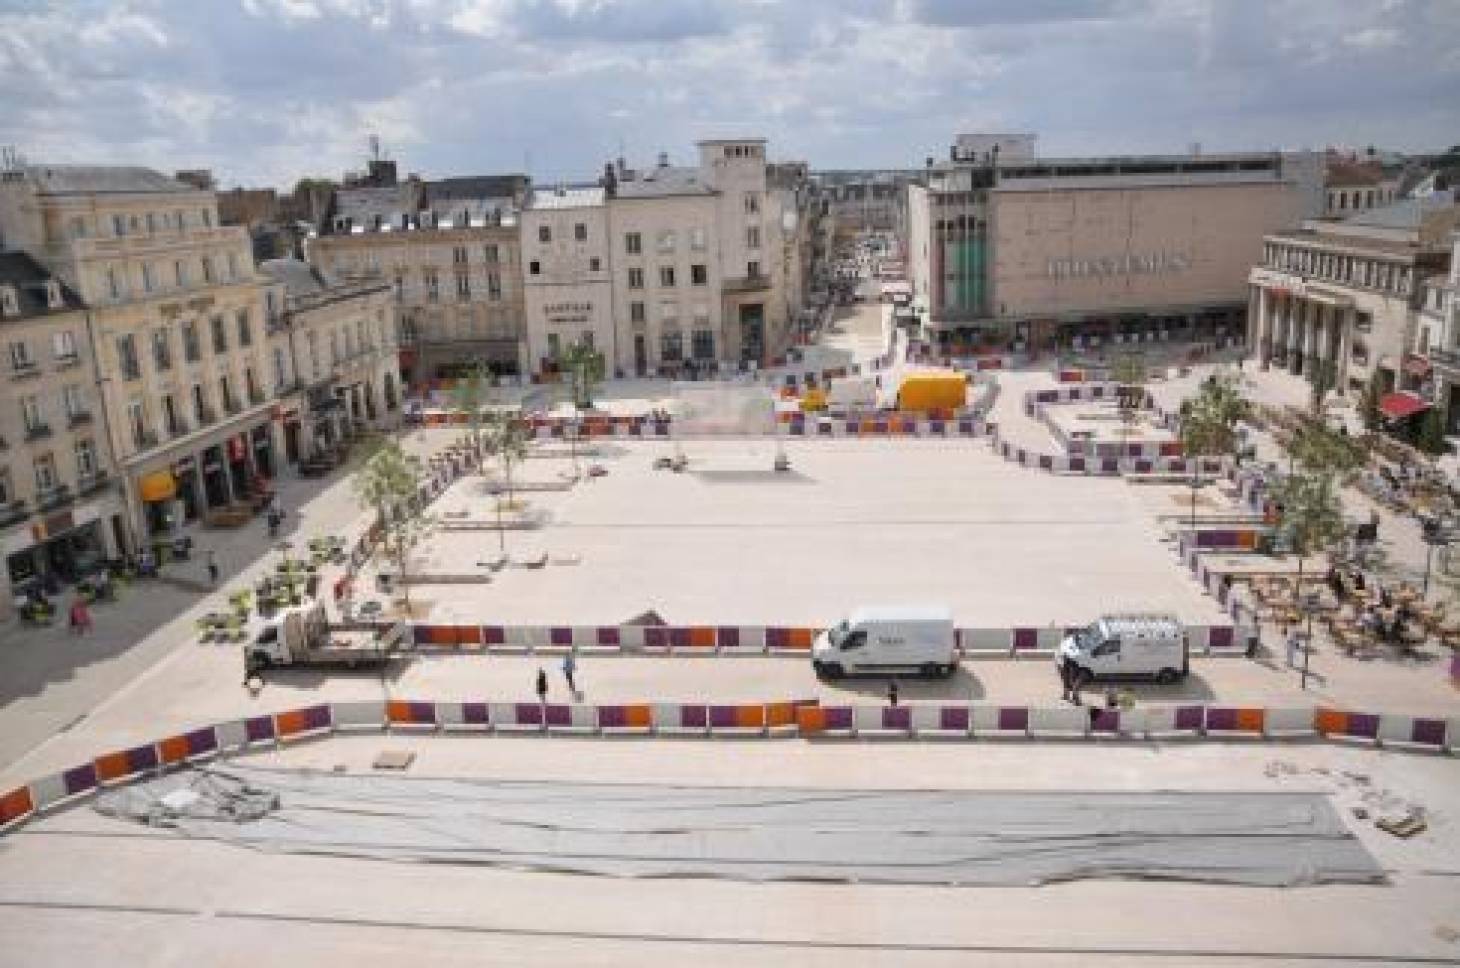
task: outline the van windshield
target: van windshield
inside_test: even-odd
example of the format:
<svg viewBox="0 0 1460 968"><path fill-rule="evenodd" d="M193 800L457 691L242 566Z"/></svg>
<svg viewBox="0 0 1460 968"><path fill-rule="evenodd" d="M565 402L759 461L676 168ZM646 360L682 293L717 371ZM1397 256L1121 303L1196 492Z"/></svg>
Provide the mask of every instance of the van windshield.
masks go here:
<svg viewBox="0 0 1460 968"><path fill-rule="evenodd" d="M849 630L849 622L845 619L829 630L828 637L830 644L836 647L840 647L842 641Z"/></svg>
<svg viewBox="0 0 1460 968"><path fill-rule="evenodd" d="M1102 641L1103 637L1098 623L1092 623L1091 625L1079 630L1075 634L1076 643L1082 651L1091 651Z"/></svg>

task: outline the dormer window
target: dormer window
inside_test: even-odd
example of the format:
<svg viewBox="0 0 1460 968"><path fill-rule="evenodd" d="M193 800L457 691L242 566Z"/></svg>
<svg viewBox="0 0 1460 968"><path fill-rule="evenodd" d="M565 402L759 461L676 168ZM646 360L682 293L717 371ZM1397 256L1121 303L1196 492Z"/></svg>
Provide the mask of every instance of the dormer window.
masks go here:
<svg viewBox="0 0 1460 968"><path fill-rule="evenodd" d="M45 285L48 308L54 310L63 308L63 302L62 291L60 285L57 281L53 280L46 280Z"/></svg>
<svg viewBox="0 0 1460 968"><path fill-rule="evenodd" d="M11 317L19 315L18 296L14 285L7 284L0 287L0 315Z"/></svg>

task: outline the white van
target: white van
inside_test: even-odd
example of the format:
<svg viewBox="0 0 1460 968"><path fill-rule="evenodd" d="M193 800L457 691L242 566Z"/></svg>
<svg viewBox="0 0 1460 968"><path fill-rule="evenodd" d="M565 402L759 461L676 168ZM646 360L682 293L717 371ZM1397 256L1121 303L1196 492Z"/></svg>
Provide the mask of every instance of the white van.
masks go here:
<svg viewBox="0 0 1460 968"><path fill-rule="evenodd" d="M1081 679L1140 677L1150 677L1161 683L1169 683L1185 677L1189 671L1189 653L1186 632L1179 620L1169 614L1135 614L1107 615L1064 639L1056 655L1056 662L1071 662Z"/></svg>
<svg viewBox="0 0 1460 968"><path fill-rule="evenodd" d="M837 678L845 674L915 673L930 677L951 675L958 663L954 626L950 610L940 607L865 607L853 611L847 618L821 633L813 644L812 655L813 668L820 677Z"/></svg>

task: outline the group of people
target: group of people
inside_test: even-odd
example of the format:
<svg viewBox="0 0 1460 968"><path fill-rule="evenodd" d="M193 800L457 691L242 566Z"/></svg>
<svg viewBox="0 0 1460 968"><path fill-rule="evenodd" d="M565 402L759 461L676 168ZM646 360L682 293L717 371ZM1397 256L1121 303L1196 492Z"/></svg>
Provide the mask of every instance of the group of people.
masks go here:
<svg viewBox="0 0 1460 968"><path fill-rule="evenodd" d="M1402 644L1412 633L1410 626L1419 617L1408 601L1397 601L1391 589L1381 583L1373 583L1377 595L1372 600L1365 596L1358 608L1358 623L1365 632L1386 643ZM1357 600L1356 595L1367 592L1371 583L1360 569L1342 569L1335 565L1329 568L1324 580L1339 603Z"/></svg>
<svg viewBox="0 0 1460 968"><path fill-rule="evenodd" d="M577 665L575 655L570 651L564 656L561 667L570 695L575 702L582 698L576 687L576 673ZM549 682L547 674L543 668L539 667L536 677L536 692L542 705L546 703L549 690Z"/></svg>

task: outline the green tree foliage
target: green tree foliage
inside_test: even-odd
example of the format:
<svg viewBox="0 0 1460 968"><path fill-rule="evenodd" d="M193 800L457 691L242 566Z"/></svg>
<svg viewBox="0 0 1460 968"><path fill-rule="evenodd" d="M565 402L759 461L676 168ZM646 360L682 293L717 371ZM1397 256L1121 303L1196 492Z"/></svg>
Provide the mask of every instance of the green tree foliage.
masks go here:
<svg viewBox="0 0 1460 968"><path fill-rule="evenodd" d="M1436 408L1431 408L1424 416L1420 425L1416 442L1418 449L1427 454L1438 455L1447 453L1448 447L1445 437L1444 415Z"/></svg>
<svg viewBox="0 0 1460 968"><path fill-rule="evenodd" d="M1365 387L1359 403L1359 412L1364 428L1371 432L1379 430L1382 422L1382 412L1380 406L1382 391L1378 373L1374 372Z"/></svg>
<svg viewBox="0 0 1460 968"><path fill-rule="evenodd" d="M573 402L578 407L591 408L593 392L605 376L605 362L603 354L585 342L577 342L570 346L564 354L561 362L570 379Z"/></svg>
<svg viewBox="0 0 1460 968"><path fill-rule="evenodd" d="M1308 421L1301 424L1289 446L1289 451L1295 462L1305 473L1332 475L1342 479L1365 464L1367 456L1363 446L1359 441L1318 421Z"/></svg>
<svg viewBox="0 0 1460 968"><path fill-rule="evenodd" d="M464 414L469 438L474 446L479 446L484 442L486 418L483 408L488 404L490 397L490 382L484 367L479 362L467 375L457 379L452 389L450 405L453 412Z"/></svg>
<svg viewBox="0 0 1460 968"><path fill-rule="evenodd" d="M385 441L366 459L353 479L357 498L362 507L375 511L382 528L381 549L395 568L406 605L411 607L408 578L412 551L434 530L435 522L418 496L424 473L419 458L405 454L396 441Z"/></svg>
<svg viewBox="0 0 1460 968"><path fill-rule="evenodd" d="M512 467L526 458L531 432L528 426L518 414L506 411L492 411L486 418L486 451L501 460L508 503L513 503L512 479Z"/></svg>

